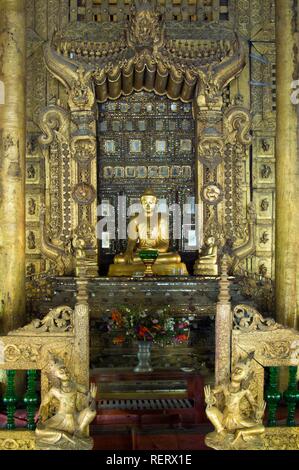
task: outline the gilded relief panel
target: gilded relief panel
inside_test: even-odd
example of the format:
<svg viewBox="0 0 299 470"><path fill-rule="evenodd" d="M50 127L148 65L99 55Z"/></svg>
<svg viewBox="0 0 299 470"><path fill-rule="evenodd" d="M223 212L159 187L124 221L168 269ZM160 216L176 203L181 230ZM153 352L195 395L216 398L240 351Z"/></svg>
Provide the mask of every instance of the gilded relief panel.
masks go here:
<svg viewBox="0 0 299 470"><path fill-rule="evenodd" d="M269 246L274 247L275 154L274 141L275 103L274 0L266 0L262 2L255 0L204 1L196 1L191 4L184 2L157 2L157 7L171 26L171 34L175 34L182 20L201 23L218 20L237 29L245 39L244 45L248 52L248 64L241 76L223 95L226 108L232 102L251 106L253 121L253 138L252 157L245 155L239 160L241 179L239 183L239 194L245 213L252 194L257 216L256 238L257 248L252 262L247 262L247 269L260 270L260 265L267 265L267 276L273 276L273 255ZM99 174L104 200L108 200L112 182L121 188L125 180L137 182L139 188L149 183L157 187L163 181L173 181L173 186L182 180L188 182L193 180L192 160L178 163L164 158L168 153L169 148L175 148L175 159L194 153L194 142L183 135L192 131L188 126L193 125L193 120L182 116L181 123L182 136L174 142L173 137L177 130L173 119L167 125L164 119L155 119L155 140L150 142L150 151L153 161L141 161L144 154L144 135L148 132L147 119L139 116L138 108L130 120L113 119L110 127L106 129L104 120L100 119L98 133L106 136L106 143L99 139L99 153L106 156ZM90 21L99 22L108 21L113 29L117 22L126 20L131 13L131 2L89 2L73 0L69 3L63 0L27 0L28 54L28 69L27 84L28 140L38 132L36 123L41 110L50 103L68 109L66 89L44 69L42 43L51 38L55 29L64 29L70 21ZM55 180L46 182L44 168L46 155L39 146L35 162L28 151L27 176L27 229L38 230L39 206L52 198L55 191ZM217 192L223 193L224 181L219 182L221 187L207 188L219 179L219 175L213 175L211 171L205 176L206 192L213 189L215 198ZM45 269L43 258L38 247L33 254L29 249L27 254L28 264L35 263L38 255L41 269ZM207 221L213 219L214 205L209 204L204 215ZM122 162L117 156L121 147L128 157L128 161ZM114 138L117 133L133 136L122 140ZM55 212L57 203L60 208L62 203L59 197L50 211ZM219 201L220 212L224 213L224 202ZM167 112L170 117L176 113L170 107ZM69 227L64 228L64 239L69 231ZM80 177L84 181L84 171ZM87 208L81 207L82 212Z"/></svg>

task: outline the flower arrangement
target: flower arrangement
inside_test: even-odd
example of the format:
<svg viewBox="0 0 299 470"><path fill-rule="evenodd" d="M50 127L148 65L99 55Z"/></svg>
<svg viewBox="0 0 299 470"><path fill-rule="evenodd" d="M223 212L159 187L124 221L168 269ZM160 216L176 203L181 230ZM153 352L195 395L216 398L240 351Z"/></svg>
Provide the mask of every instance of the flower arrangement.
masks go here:
<svg viewBox="0 0 299 470"><path fill-rule="evenodd" d="M144 341L164 345L172 343L183 343L188 341L189 337L189 329L190 325L189 320L185 318L177 320L171 316L169 307L156 310L153 309L122 307L112 309L111 316L108 322L108 330L113 336L112 342L116 345L120 345L129 340L134 341Z"/></svg>

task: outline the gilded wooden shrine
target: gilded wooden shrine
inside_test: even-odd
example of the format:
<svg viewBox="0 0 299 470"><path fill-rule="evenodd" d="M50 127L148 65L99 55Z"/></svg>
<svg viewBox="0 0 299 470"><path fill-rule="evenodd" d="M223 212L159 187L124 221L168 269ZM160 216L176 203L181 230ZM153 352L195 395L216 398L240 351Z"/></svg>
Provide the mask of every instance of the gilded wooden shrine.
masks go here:
<svg viewBox="0 0 299 470"><path fill-rule="evenodd" d="M299 264L298 227L298 105L296 101L299 76L299 23L298 0L1 0L0 6L0 368L6 375L7 430L0 430L0 449L40 448L91 449L88 427L95 416L99 400L96 385L90 385L89 367L102 371L104 381L136 365L136 349L113 344L107 333L107 317L116 306L141 306L145 309L169 307L175 319L192 318L188 343L152 349L152 366L170 374L171 380L188 381L188 371L194 371L196 385L205 377L206 414L216 430L205 438L207 445L216 449L244 449L248 435L251 443L247 448L275 449L278 442L286 448L298 448L298 430L295 426L293 399L298 361ZM14 384L16 370L27 370L28 387L25 398L29 422L27 431L14 430L15 403ZM276 426L276 408L282 394L276 388L279 367L290 368L289 387L284 395L289 408L288 425L278 437ZM41 420L34 435L35 377L41 380ZM65 429L65 395L72 392L72 428ZM267 398L270 418L267 427L263 421ZM95 372L90 379L99 385L102 375ZM127 371L119 382L136 377ZM83 394L82 407L73 404ZM152 227L149 222L154 212L158 214ZM53 409L50 405L53 397L59 401ZM203 389L196 399L204 402ZM165 219L166 208L170 208L169 221ZM281 375L281 388L287 380ZM141 202L141 212L134 208Z"/></svg>

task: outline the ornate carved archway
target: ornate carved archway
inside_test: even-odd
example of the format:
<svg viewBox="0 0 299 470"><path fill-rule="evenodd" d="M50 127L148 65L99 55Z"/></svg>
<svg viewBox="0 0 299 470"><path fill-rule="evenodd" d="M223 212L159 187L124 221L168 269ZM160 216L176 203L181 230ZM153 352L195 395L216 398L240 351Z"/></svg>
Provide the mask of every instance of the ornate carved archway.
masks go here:
<svg viewBox="0 0 299 470"><path fill-rule="evenodd" d="M250 143L249 131L250 120L248 111L236 103L224 108L223 97L224 88L242 71L245 64L245 57L241 41L235 32L215 24L206 26L195 24L181 25L174 31L156 14L147 2L137 6L129 24L107 25L85 24L83 30L80 24L72 24L67 30L56 33L51 43L46 44L44 53L47 69L67 88L69 111L56 106L51 106L44 110L40 119L40 126L43 132L40 141L48 150L48 172L56 171L56 191L49 192L51 212L47 216L48 233L44 231L43 252L59 266L58 273L70 274L73 270L72 256L68 247L70 238L84 242L89 261L85 263L85 273L96 276L97 268L97 250L95 233L96 219L96 125L97 113L96 102L119 98L121 94L128 95L135 91L148 90L171 98L193 103L193 113L196 124L196 152L198 216L205 221L205 232L215 234L222 242L228 238L237 243L244 238L246 228L244 223L246 216L243 210L241 181L243 160L246 156L246 148ZM245 251L249 254L251 247L247 244Z"/></svg>

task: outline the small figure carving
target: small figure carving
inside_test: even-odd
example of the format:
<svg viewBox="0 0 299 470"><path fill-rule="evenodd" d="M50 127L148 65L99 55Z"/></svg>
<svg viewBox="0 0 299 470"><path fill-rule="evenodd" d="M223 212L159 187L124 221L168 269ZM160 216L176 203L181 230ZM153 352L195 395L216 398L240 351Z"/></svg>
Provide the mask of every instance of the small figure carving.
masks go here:
<svg viewBox="0 0 299 470"><path fill-rule="evenodd" d="M270 144L266 139L262 139L261 144L261 146L264 152L268 152L270 149Z"/></svg>
<svg viewBox="0 0 299 470"><path fill-rule="evenodd" d="M198 259L195 264L194 271L195 274L199 275L214 276L218 276L218 247L216 241L214 237L208 237L202 248Z"/></svg>
<svg viewBox="0 0 299 470"><path fill-rule="evenodd" d="M35 179L36 175L36 171L33 165L32 164L27 167L27 179Z"/></svg>
<svg viewBox="0 0 299 470"><path fill-rule="evenodd" d="M271 177L272 171L272 170L270 166L268 165L263 165L261 168L261 177L264 179L269 179L270 175Z"/></svg>
<svg viewBox="0 0 299 470"><path fill-rule="evenodd" d="M33 263L31 263L27 265L26 270L26 275L28 276L32 276L34 273L35 275L36 269Z"/></svg>
<svg viewBox="0 0 299 470"><path fill-rule="evenodd" d="M262 213L263 212L264 212L268 211L270 203L269 205L269 203L268 198L267 200L266 198L262 200L260 205Z"/></svg>
<svg viewBox="0 0 299 470"><path fill-rule="evenodd" d="M36 249L36 241L34 232L30 231L28 234L27 239L27 244L29 249L32 250Z"/></svg>
<svg viewBox="0 0 299 470"><path fill-rule="evenodd" d="M268 270L266 266L264 265L266 264L261 264L259 267L259 274L264 277L266 277L267 276Z"/></svg>
<svg viewBox="0 0 299 470"><path fill-rule="evenodd" d="M205 442L210 447L217 449L230 449L245 448L250 446L249 440L254 440L254 448L258 448L261 443L261 436L266 431L262 421L266 404L258 405L256 400L249 389L248 384L245 384L245 379L248 377L250 368L250 360L237 363L233 369L230 381L211 390L210 386L205 387L206 414L215 428L214 432L207 435ZM241 403L245 398L248 402L251 412L249 417L242 412ZM217 403L221 403L222 398L222 406Z"/></svg>
<svg viewBox="0 0 299 470"><path fill-rule="evenodd" d="M92 422L96 415L96 410L95 401L97 390L96 386L92 383L89 394L84 386L77 384L70 375L64 363L61 359L52 357L49 366L50 377L52 386L42 401L39 411L40 420L36 429L36 444L38 449L49 450L88 450L92 449L93 441L88 435L88 426ZM48 409L53 400L58 401L58 409L54 415L48 418ZM54 385L55 380L58 383Z"/></svg>
<svg viewBox="0 0 299 470"><path fill-rule="evenodd" d="M28 214L31 215L35 215L36 211L36 204L34 199L32 198L31 197L28 201Z"/></svg>
<svg viewBox="0 0 299 470"><path fill-rule="evenodd" d="M260 244L264 244L266 245L269 241L270 240L269 235L267 231L264 231L260 238Z"/></svg>

